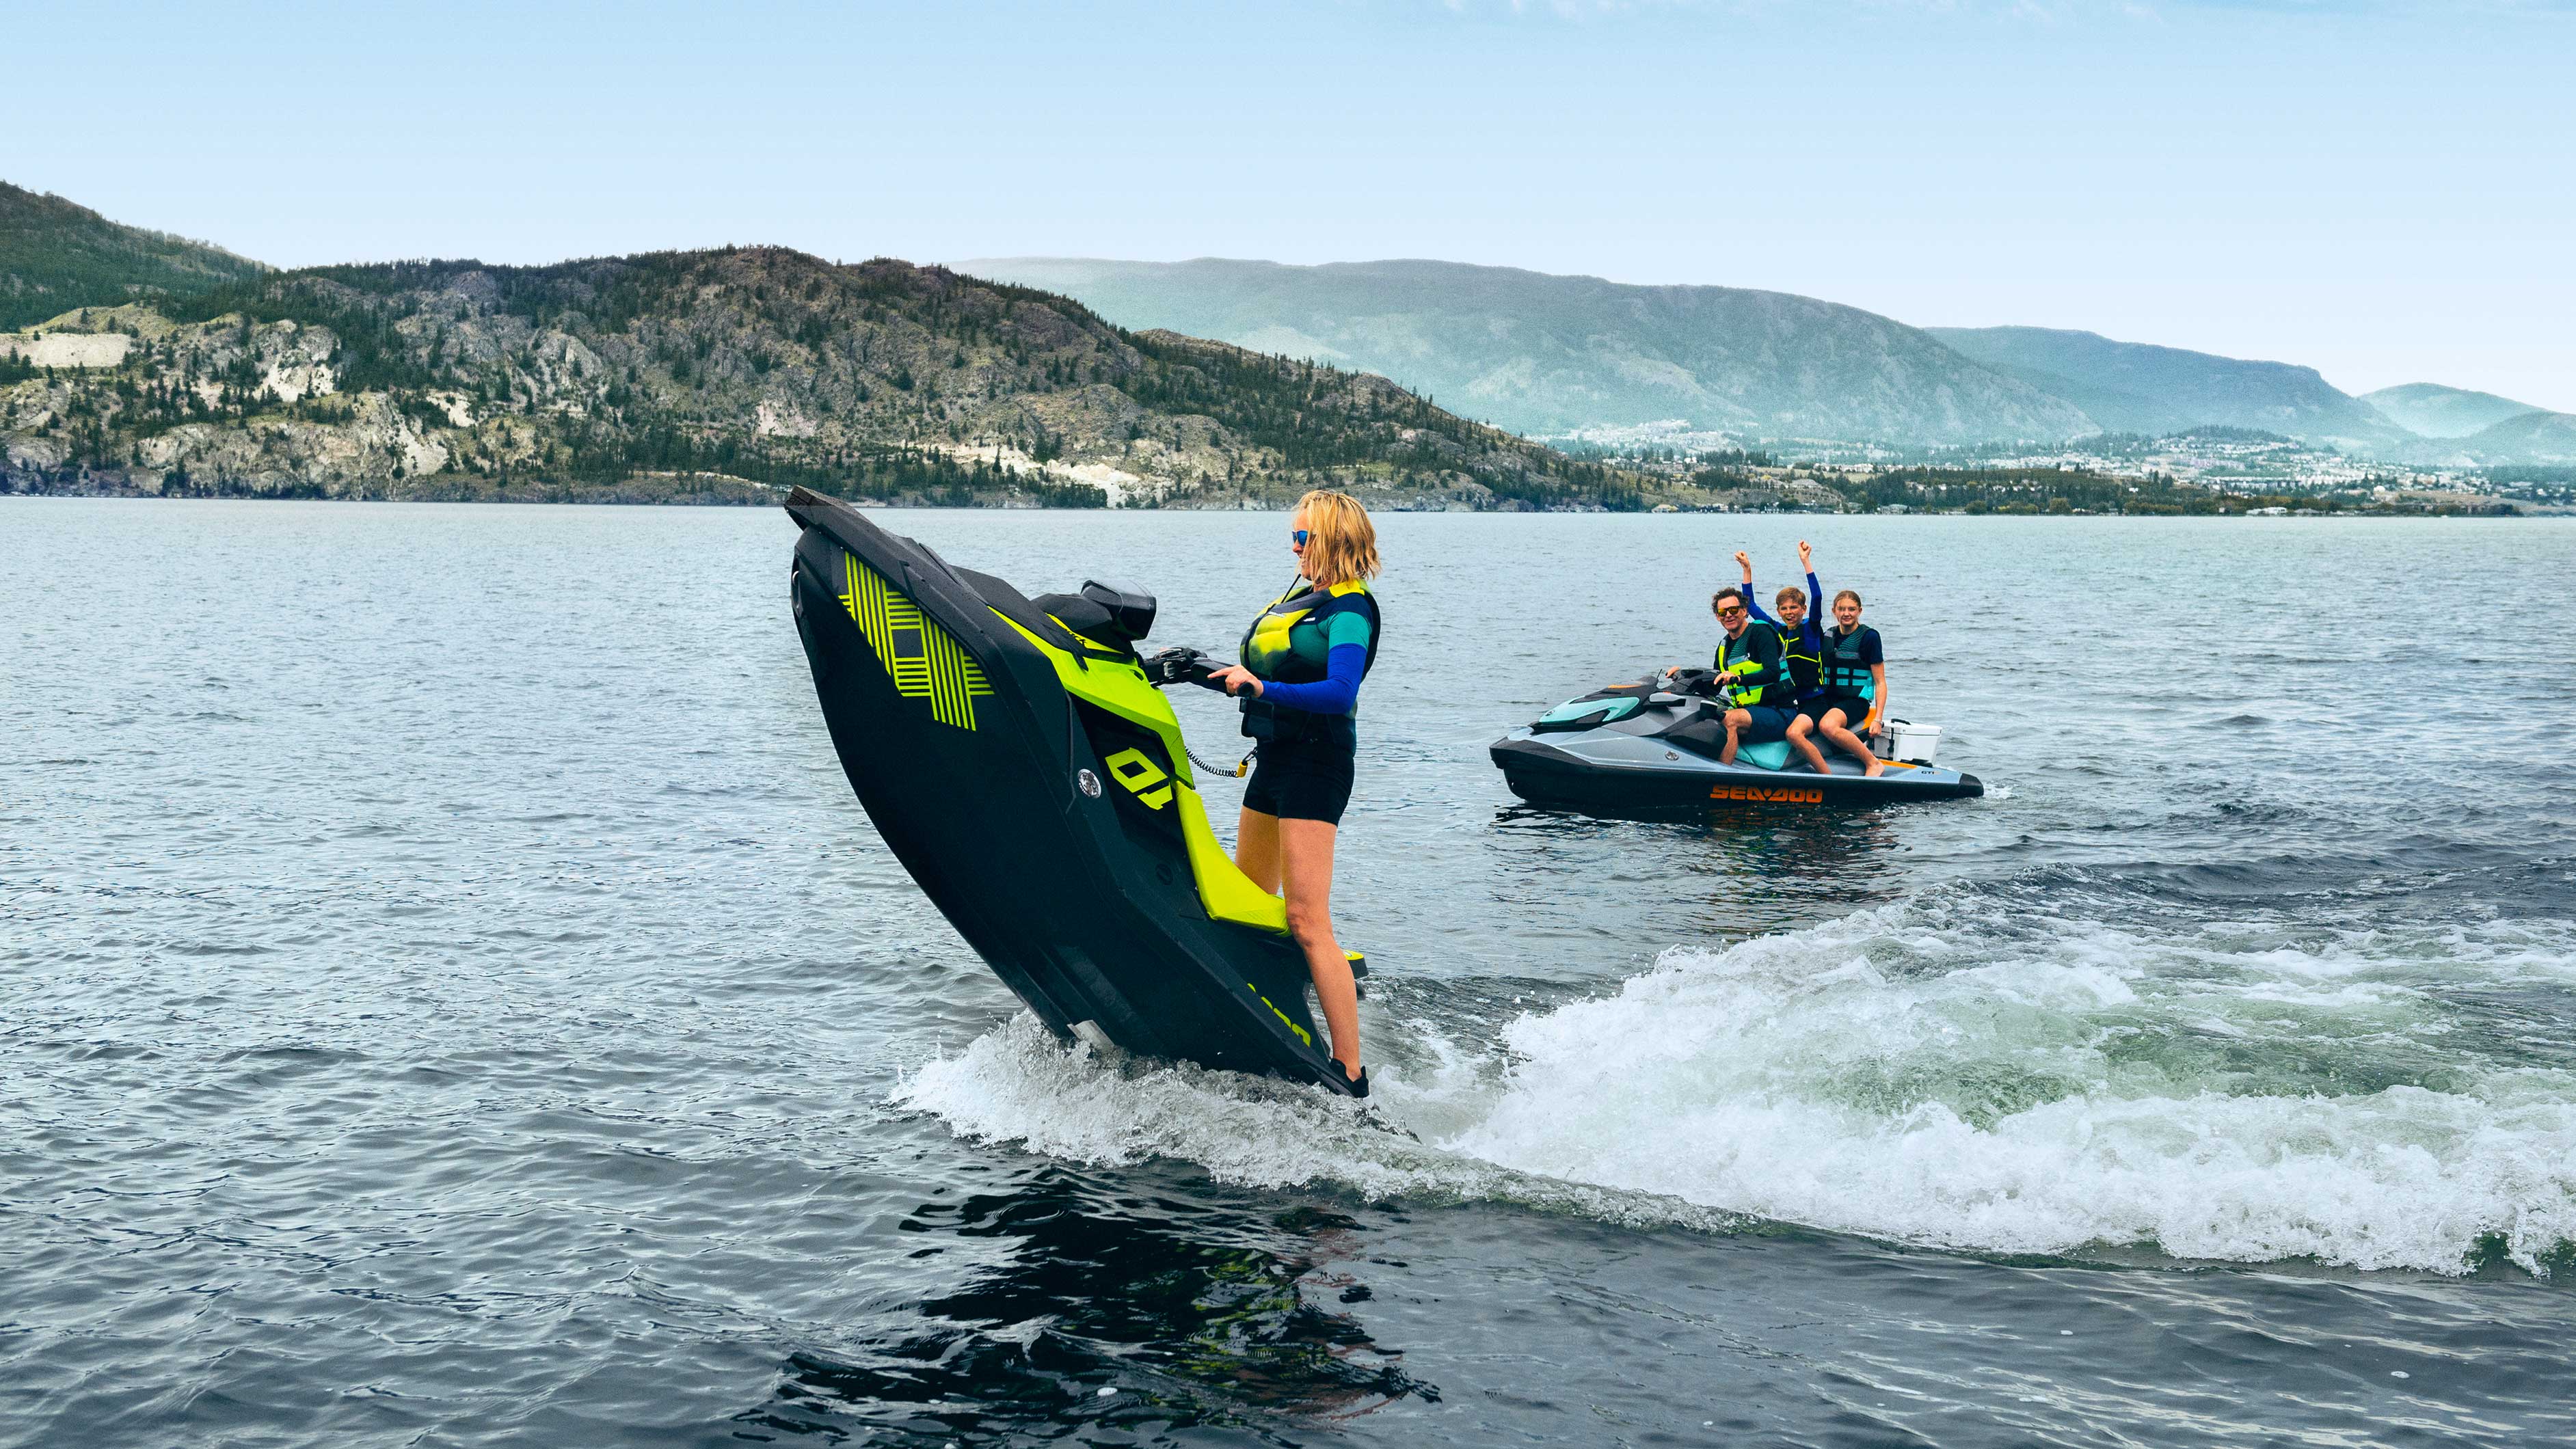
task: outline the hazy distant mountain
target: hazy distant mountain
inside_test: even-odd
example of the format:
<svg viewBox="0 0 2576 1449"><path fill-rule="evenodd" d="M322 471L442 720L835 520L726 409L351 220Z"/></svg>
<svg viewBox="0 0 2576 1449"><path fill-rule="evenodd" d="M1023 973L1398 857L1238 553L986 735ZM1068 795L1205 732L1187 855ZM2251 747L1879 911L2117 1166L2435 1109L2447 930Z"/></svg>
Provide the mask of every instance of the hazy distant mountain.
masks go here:
<svg viewBox="0 0 2576 1449"><path fill-rule="evenodd" d="M1926 329L1954 349L2072 401L2111 432L2164 433L2203 423L2254 428L2361 451L2393 453L2414 439L2366 403L2330 386L2313 368L2273 362L2251 361L2167 347L2115 341L2090 332L2023 327Z"/></svg>
<svg viewBox="0 0 2576 1449"><path fill-rule="evenodd" d="M1446 406L1526 434L1675 420L1762 437L1874 438L1953 443L2005 439L2061 439L2099 430L2082 409L2042 388L1964 357L1920 330L1859 309L1782 293L1707 286L1633 286L1592 278L1432 261L1389 261L1308 266L1216 259L1167 264L1055 258L961 261L960 271L1064 293L1126 327L1157 327L1384 374Z"/></svg>
<svg viewBox="0 0 2576 1449"><path fill-rule="evenodd" d="M2360 396L2401 427L2428 438L2465 438L2505 420L2527 413L2547 410L2492 394L2427 383L2414 383L2385 388Z"/></svg>
<svg viewBox="0 0 2576 1449"><path fill-rule="evenodd" d="M2576 414L2533 409L2499 422L2448 445L2475 462L2485 464L2576 464Z"/></svg>
<svg viewBox="0 0 2576 1449"><path fill-rule="evenodd" d="M95 212L54 195L35 193L0 181L0 331L18 329L84 306L114 306L153 294L192 295L268 270L258 263L205 243L111 222Z"/></svg>

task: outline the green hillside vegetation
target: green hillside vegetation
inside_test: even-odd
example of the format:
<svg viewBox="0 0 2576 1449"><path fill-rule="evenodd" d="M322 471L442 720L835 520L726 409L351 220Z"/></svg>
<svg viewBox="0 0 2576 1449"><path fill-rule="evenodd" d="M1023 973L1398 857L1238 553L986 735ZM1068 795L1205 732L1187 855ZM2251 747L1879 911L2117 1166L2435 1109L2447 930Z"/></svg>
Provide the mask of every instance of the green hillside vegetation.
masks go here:
<svg viewBox="0 0 2576 1449"><path fill-rule="evenodd" d="M83 307L113 306L153 295L190 296L262 273L265 266L205 243L119 224L64 199L0 182L0 331L17 330Z"/></svg>
<svg viewBox="0 0 2576 1449"><path fill-rule="evenodd" d="M862 499L941 503L1279 505L1309 486L1342 486L1394 507L1644 507L1653 501L1641 476L1574 459L1445 412L1384 379L1161 332L1127 333L1064 299L886 259L845 267L785 249L732 248L507 268L464 261L330 267L255 277L206 292L99 311L67 325L128 344L115 366L45 370L0 390L7 487L32 490L434 498L761 499L792 483Z"/></svg>
<svg viewBox="0 0 2576 1449"><path fill-rule="evenodd" d="M1457 410L1529 435L1666 422L1760 438L1896 439L1960 444L1999 438L2053 441L2100 430L2073 404L1960 355L1920 330L1859 309L1782 293L1723 287L1623 285L1594 278L1430 261L1390 261L1310 266L1216 259L1170 264L1047 258L960 262L964 271L1065 293L1125 326L1163 328L1382 373Z"/></svg>

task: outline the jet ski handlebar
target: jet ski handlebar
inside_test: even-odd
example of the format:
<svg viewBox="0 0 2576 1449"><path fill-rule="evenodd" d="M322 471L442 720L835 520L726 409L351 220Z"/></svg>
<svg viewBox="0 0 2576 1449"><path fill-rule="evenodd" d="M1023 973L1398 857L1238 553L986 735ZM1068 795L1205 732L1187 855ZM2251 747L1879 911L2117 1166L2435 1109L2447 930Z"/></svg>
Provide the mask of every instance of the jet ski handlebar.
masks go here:
<svg viewBox="0 0 2576 1449"><path fill-rule="evenodd" d="M1213 675L1229 666L1194 648L1172 647L1158 652L1143 662L1147 678L1155 685L1164 687L1184 683L1222 692L1223 686L1213 681Z"/></svg>

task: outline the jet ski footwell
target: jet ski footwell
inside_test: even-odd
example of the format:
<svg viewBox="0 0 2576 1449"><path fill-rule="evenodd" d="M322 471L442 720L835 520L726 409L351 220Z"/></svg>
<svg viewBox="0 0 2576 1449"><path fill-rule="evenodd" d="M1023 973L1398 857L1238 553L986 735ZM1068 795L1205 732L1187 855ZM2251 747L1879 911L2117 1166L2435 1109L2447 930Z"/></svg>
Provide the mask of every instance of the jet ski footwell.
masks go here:
<svg viewBox="0 0 2576 1449"><path fill-rule="evenodd" d="M1151 620L1152 600L1129 597L1127 610L1084 609L1086 598L1031 600L1000 579L951 566L926 547L885 531L845 504L798 488L785 507L803 529L792 564L792 607L833 744L859 800L893 852L957 931L1048 1027L1063 1039L1102 1037L1131 1052L1350 1090L1307 1006L1308 967L1285 929L1284 903L1240 873L1210 830L1173 711L1132 648Z"/></svg>

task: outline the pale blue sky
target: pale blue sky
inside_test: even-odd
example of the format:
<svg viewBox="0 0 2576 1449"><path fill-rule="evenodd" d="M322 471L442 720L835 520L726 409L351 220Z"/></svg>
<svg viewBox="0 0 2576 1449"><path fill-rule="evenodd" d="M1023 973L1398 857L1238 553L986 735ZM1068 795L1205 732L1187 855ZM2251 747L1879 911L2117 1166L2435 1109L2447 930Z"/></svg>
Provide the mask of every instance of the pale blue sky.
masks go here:
<svg viewBox="0 0 2576 1449"><path fill-rule="evenodd" d="M1427 256L1616 278L1777 288L1855 304L1923 325L2027 323L2313 365L2349 391L2433 379L2576 411L2576 3L2211 4L1861 0L1716 4L1345 3L662 7L35 6L6 15L12 118L0 128L0 177L284 265L436 254L521 262L733 240L924 260L1027 254L1315 261Z"/></svg>

